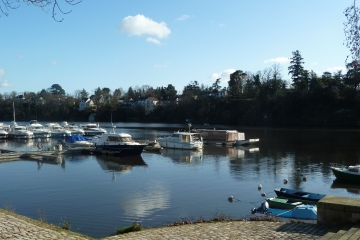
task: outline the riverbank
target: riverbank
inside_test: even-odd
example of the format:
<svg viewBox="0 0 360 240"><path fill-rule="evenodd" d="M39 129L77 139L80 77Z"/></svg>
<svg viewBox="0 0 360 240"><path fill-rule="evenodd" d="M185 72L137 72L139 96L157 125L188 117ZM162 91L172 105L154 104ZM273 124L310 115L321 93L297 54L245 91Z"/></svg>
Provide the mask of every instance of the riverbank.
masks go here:
<svg viewBox="0 0 360 240"><path fill-rule="evenodd" d="M178 226L146 229L142 231L113 236L102 238L103 240L138 239L319 239L326 235L332 229L332 225L321 225L290 222L256 221L229 221L225 222L203 223L182 225ZM0 239L49 239L66 240L70 239L79 240L92 240L94 238L63 229L58 226L53 225L40 221L31 219L0 208Z"/></svg>

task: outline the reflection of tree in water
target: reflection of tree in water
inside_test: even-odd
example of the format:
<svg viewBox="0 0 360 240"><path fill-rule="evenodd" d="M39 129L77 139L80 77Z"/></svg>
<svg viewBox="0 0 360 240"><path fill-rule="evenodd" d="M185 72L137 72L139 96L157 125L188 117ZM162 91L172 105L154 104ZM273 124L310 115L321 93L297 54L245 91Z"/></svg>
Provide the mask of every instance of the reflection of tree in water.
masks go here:
<svg viewBox="0 0 360 240"><path fill-rule="evenodd" d="M261 150L255 155L236 160L230 162L231 173L237 180L243 180L250 177L255 178L268 179L272 178L281 184L283 183L283 178L289 178L288 188L302 189L304 185L303 175L306 176L307 182L320 176L326 181L333 175L329 167L329 163L342 163L346 165L352 165L359 164L360 156L357 144L360 140L360 135L355 131L317 130L295 129L274 129L266 130L261 133L260 142L256 144ZM253 175L244 174L250 171Z"/></svg>
<svg viewBox="0 0 360 240"><path fill-rule="evenodd" d="M110 156L96 156L96 158L98 162L103 170L119 172L123 172L122 173L131 171L134 166L138 166L147 167L147 164L146 164L141 156L128 156L124 157Z"/></svg>
<svg viewBox="0 0 360 240"><path fill-rule="evenodd" d="M179 149L163 148L165 149L161 149L160 153L165 157L170 157L174 163L201 163L203 158L203 150L187 150Z"/></svg>

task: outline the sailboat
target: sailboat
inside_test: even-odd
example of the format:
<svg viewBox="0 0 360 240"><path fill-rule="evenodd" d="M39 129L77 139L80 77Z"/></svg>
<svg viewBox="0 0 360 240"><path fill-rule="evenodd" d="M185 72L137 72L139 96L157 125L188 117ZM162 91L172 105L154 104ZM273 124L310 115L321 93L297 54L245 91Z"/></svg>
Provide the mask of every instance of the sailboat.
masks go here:
<svg viewBox="0 0 360 240"><path fill-rule="evenodd" d="M17 125L16 121L15 120L15 112L14 101L13 104L13 114L14 120L11 122L9 131L8 132L8 138L19 139L30 139L34 138L34 135L32 131L27 130L26 126Z"/></svg>

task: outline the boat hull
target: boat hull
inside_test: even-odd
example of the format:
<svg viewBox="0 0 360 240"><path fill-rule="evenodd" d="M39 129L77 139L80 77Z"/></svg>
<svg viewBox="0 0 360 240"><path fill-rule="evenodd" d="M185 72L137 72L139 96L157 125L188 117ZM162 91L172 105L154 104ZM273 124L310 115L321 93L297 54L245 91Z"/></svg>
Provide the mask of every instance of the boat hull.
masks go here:
<svg viewBox="0 0 360 240"><path fill-rule="evenodd" d="M314 201L316 202L322 199L326 195L321 194L305 192L291 189L281 188L279 188L274 190L277 196L280 197L288 198L299 199L309 201Z"/></svg>
<svg viewBox="0 0 360 240"><path fill-rule="evenodd" d="M352 181L360 182L360 174L353 173L347 172L346 172L342 169L341 168L331 167L331 169L333 172L336 178L339 179L354 182Z"/></svg>
<svg viewBox="0 0 360 240"><path fill-rule="evenodd" d="M172 142L166 141L158 140L159 145L162 147L167 148L182 149L191 150L202 149L203 147L203 145L201 144L190 144L185 142L183 143Z"/></svg>
<svg viewBox="0 0 360 240"><path fill-rule="evenodd" d="M96 148L97 151L102 153L103 154L107 155L109 154L113 154L121 156L129 156L140 155L143 151L143 150L146 145L97 145Z"/></svg>
<svg viewBox="0 0 360 240"><path fill-rule="evenodd" d="M268 203L270 208L283 209L293 209L297 206L303 204L316 205L316 202L302 200L289 198L273 197L275 198L267 198L266 200Z"/></svg>

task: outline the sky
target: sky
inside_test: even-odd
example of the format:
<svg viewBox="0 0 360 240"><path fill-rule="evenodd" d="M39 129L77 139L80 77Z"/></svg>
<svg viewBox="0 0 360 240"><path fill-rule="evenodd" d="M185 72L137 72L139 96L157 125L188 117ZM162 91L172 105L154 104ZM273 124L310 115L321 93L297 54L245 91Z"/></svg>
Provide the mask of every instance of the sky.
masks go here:
<svg viewBox="0 0 360 240"><path fill-rule="evenodd" d="M74 6L69 5L63 0L58 1L63 12L72 11L66 15L57 10L56 18L62 22L53 21L51 7L43 9L20 2L18 9L10 9L7 16L1 13L0 22L0 94L15 92L21 94L25 92L39 92L43 89L48 89L54 84L59 84L67 94L74 95L76 91L84 89L91 94L99 87L114 90L120 88L126 91L130 88L140 88L145 85L155 88L172 84L179 93L190 83L196 81L201 85L212 86L216 79L221 78L221 87L227 87L230 74L237 70L253 72L262 71L277 63L281 65L283 80L291 81L288 73L289 59L294 51L299 50L303 59L305 69L312 70L321 76L324 71L335 72L345 68L345 59L350 52L343 43L345 39L343 23L346 19L343 13L346 7L352 4L353 0L225 0L190 0L175 1L163 0L102 1L96 0L85 0Z"/></svg>

